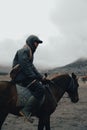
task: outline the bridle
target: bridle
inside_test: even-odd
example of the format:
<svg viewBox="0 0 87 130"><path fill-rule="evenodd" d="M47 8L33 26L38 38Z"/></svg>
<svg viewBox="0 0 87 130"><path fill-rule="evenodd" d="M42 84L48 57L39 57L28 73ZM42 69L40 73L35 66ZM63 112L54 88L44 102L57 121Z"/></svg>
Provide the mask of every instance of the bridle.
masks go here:
<svg viewBox="0 0 87 130"><path fill-rule="evenodd" d="M67 89L67 91L69 91L73 92L75 90L76 86L73 78L71 77L70 76L71 79L69 85Z"/></svg>

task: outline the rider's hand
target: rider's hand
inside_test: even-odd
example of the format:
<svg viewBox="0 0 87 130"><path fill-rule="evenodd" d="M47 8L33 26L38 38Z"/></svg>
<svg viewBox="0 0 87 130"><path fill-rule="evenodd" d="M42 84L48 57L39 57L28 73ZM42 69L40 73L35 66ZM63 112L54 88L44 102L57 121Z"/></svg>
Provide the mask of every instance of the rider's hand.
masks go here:
<svg viewBox="0 0 87 130"><path fill-rule="evenodd" d="M41 81L43 84L50 84L51 82L51 80L50 80L45 77L43 77Z"/></svg>
<svg viewBox="0 0 87 130"><path fill-rule="evenodd" d="M43 84L47 84L47 80L44 76L41 80L41 81Z"/></svg>

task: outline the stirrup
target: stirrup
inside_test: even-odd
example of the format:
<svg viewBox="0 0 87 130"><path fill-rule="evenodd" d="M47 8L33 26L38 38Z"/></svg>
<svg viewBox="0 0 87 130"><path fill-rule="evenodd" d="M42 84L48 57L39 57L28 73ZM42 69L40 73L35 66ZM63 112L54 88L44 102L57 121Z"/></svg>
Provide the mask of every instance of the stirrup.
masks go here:
<svg viewBox="0 0 87 130"><path fill-rule="evenodd" d="M35 119L31 118L31 112L27 118L26 116L27 121L30 121L28 122L33 123L35 121L33 120Z"/></svg>

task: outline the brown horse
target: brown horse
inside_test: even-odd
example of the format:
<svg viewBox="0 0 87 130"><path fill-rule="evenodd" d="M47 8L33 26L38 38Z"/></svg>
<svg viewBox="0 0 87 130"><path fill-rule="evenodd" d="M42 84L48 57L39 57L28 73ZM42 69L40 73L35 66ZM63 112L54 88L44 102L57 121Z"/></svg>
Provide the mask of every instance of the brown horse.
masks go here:
<svg viewBox="0 0 87 130"><path fill-rule="evenodd" d="M23 108L21 106L17 107L16 105L17 99L17 92L15 84L12 83L7 81L0 81L0 130L1 130L1 127L5 119L9 112L10 113L11 113L15 115L19 115L19 111ZM66 91L68 93L70 98L73 103L79 102L77 101L79 100L78 93L78 85L79 87L77 79L75 75L73 77L73 75L71 76L67 74L63 75L57 76L51 79L51 81L53 82L49 83L49 87L51 91L54 96L54 97L57 102L58 103L63 96ZM43 130L45 127L45 130L50 130L50 115L55 111L56 107L53 107L53 103L50 101L48 100L50 99L48 95L48 91L49 90L45 89L45 93L46 97L44 102L41 107L36 113L37 114L33 115L39 118L38 126L38 130Z"/></svg>

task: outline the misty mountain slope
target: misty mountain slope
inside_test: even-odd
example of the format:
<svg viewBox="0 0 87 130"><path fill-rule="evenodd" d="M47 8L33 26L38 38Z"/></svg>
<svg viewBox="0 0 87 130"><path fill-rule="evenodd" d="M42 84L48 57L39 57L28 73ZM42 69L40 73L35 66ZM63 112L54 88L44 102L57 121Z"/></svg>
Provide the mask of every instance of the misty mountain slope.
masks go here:
<svg viewBox="0 0 87 130"><path fill-rule="evenodd" d="M45 70L44 68L44 72L42 69L42 71L40 70L42 73L47 72L49 74L60 73L58 74L66 73L70 73L74 72L79 75L87 75L87 59L82 58L78 59L78 60L74 62L69 64L62 67L58 67L50 70ZM2 74L9 73L11 69L11 67L1 66L0 67L0 74Z"/></svg>
<svg viewBox="0 0 87 130"><path fill-rule="evenodd" d="M58 67L48 71L49 74L54 73L70 73L74 72L79 75L83 75L87 74L87 59L81 58L79 59L74 62L69 64L62 67Z"/></svg>

